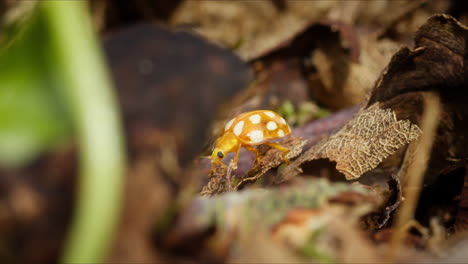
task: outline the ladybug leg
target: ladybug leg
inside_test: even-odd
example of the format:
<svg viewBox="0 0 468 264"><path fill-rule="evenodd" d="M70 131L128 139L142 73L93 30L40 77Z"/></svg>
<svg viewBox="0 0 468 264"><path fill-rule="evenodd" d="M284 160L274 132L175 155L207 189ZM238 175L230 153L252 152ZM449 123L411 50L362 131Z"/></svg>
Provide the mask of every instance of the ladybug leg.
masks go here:
<svg viewBox="0 0 468 264"><path fill-rule="evenodd" d="M240 143L239 145L235 147L234 152L235 152L235 156L233 162L233 170L237 169L237 165L240 151Z"/></svg>
<svg viewBox="0 0 468 264"><path fill-rule="evenodd" d="M261 162L261 158L259 154L257 149L254 147L247 145L242 146L249 151L255 154L256 158L256 162L259 163Z"/></svg>
<svg viewBox="0 0 468 264"><path fill-rule="evenodd" d="M290 150L284 147L279 144L270 142L265 143L265 144L271 147L279 150L283 152L282 155L282 157L286 164L288 164L290 163L289 159L286 158L286 156L290 151Z"/></svg>

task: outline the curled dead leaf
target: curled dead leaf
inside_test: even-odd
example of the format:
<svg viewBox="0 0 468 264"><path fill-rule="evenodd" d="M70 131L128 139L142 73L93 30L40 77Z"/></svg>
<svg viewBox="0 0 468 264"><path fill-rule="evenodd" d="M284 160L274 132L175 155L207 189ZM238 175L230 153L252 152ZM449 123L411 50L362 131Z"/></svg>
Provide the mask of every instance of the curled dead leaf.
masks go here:
<svg viewBox="0 0 468 264"><path fill-rule="evenodd" d="M283 173L293 173L302 163L313 160L326 158L337 163L336 169L343 173L348 180L359 178L362 174L375 168L386 158L394 153L399 149L418 137L422 133L417 125L413 124L407 120L398 120L394 112L389 109L381 109L377 103L361 111L352 119L339 131L325 140L310 149L291 165L293 166Z"/></svg>
<svg viewBox="0 0 468 264"><path fill-rule="evenodd" d="M373 85L376 77L384 68L390 59L392 54L396 51L398 46L394 42L386 40L378 40L372 37L360 37L360 44L355 49L361 51L357 54L357 58L352 58L353 54L341 46L340 42L336 41L332 45L329 41L322 43L319 42L318 48L311 53L310 60L316 71L307 75L311 94L317 100L328 107L335 109L340 109L365 102L369 92Z"/></svg>

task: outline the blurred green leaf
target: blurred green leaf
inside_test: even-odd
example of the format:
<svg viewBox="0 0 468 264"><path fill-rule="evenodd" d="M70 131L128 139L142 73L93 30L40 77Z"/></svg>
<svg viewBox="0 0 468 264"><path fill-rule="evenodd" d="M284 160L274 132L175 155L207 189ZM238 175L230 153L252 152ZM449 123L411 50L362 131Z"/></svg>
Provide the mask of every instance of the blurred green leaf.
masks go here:
<svg viewBox="0 0 468 264"><path fill-rule="evenodd" d="M99 44L91 23L87 2L83 1L40 1L31 16L25 21L22 16L21 25L15 24L12 31L6 30L0 38L0 166L23 166L45 151L56 146L72 136L78 147L80 170L78 194L74 215L62 257L64 263L98 263L103 261L109 248L119 215L125 165L125 158L120 119L109 76Z"/></svg>
<svg viewBox="0 0 468 264"><path fill-rule="evenodd" d="M315 117L319 119L322 118L324 118L330 116L332 112L329 109L323 108L320 107L315 113Z"/></svg>
<svg viewBox="0 0 468 264"><path fill-rule="evenodd" d="M277 109L277 112L285 118L288 122L288 124L295 126L301 126L308 122L312 120L326 117L330 115L331 111L325 108L318 106L315 102L311 101L305 101L300 103L296 106L289 100L285 100L283 104Z"/></svg>
<svg viewBox="0 0 468 264"><path fill-rule="evenodd" d="M275 111L277 112L287 120L289 124L294 123L292 122L296 120L292 120L295 119L295 111L293 103L289 100L285 100L284 103Z"/></svg>
<svg viewBox="0 0 468 264"><path fill-rule="evenodd" d="M71 131L71 124L69 116L58 95L58 87L64 82L59 79L58 66L54 61L53 53L48 42L48 32L42 18L35 13L28 21L24 22L13 35L8 35L9 39L3 41L0 56L0 165L7 166L20 166L30 161L43 151L63 141Z"/></svg>
<svg viewBox="0 0 468 264"><path fill-rule="evenodd" d="M62 257L63 263L102 263L111 245L113 236L117 226L120 211L123 188L123 181L126 165L122 127L118 107L113 88L97 36L93 28L87 1L41 1L39 5L40 14L44 16L46 27L49 31L49 35L46 41L51 48L47 58L56 63L51 66L53 75L62 78L56 80L64 99L72 117L76 139L79 149L80 172L78 196L75 212Z"/></svg>
<svg viewBox="0 0 468 264"><path fill-rule="evenodd" d="M337 259L330 250L328 250L325 248L321 248L320 241L320 236L326 233L326 227L322 226L313 232L312 233L308 240L298 251L300 254L311 259L315 260L319 263L337 263Z"/></svg>

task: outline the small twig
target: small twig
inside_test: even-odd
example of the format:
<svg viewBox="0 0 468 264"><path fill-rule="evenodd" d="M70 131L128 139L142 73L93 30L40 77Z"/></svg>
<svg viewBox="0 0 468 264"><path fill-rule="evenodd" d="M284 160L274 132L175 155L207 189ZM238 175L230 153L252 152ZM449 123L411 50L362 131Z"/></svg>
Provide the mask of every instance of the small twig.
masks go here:
<svg viewBox="0 0 468 264"><path fill-rule="evenodd" d="M406 233L407 226L414 222L414 214L422 186L424 174L426 170L432 147L439 120L440 109L441 107L439 97L431 92L425 95L424 112L421 120L421 128L423 132L420 138L409 146L405 156L404 161L399 173L399 178L407 181L403 190L405 198L399 211L396 216L395 232L390 241L390 249L387 256L389 261L394 262L397 253L400 248Z"/></svg>
<svg viewBox="0 0 468 264"><path fill-rule="evenodd" d="M245 185L243 184L247 184L246 183L255 181L260 178L260 177L264 175L262 174L257 174L255 175L250 177L244 178L234 187L234 190L238 190L241 187Z"/></svg>
<svg viewBox="0 0 468 264"><path fill-rule="evenodd" d="M232 158L231 160L228 167L226 174L228 192L236 189L232 187L232 182L231 182L233 166L234 166L234 161Z"/></svg>

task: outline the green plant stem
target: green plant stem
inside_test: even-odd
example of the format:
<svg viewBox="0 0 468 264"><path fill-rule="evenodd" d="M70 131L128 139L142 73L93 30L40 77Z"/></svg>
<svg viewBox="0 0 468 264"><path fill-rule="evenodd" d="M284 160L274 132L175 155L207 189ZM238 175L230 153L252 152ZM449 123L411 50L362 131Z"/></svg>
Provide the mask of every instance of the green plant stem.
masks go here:
<svg viewBox="0 0 468 264"><path fill-rule="evenodd" d="M46 20L50 33L50 40L53 48L51 56L55 55L58 63L63 71L66 86L63 91L71 110L79 145L80 170L78 198L70 233L65 247L62 261L66 263L97 263L103 261L109 247L117 222L122 192L122 187L125 162L119 117L106 67L93 30L85 1L42 1L39 8Z"/></svg>

